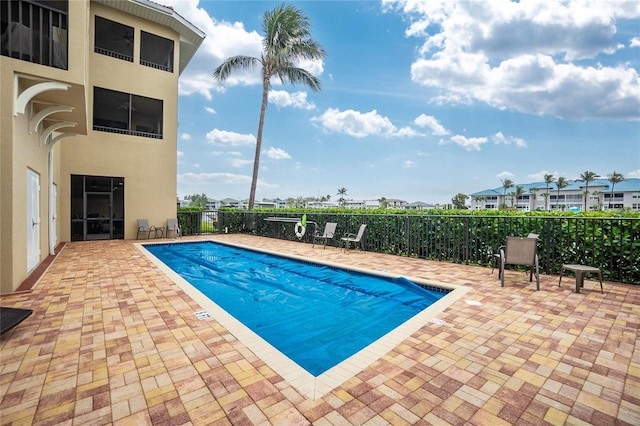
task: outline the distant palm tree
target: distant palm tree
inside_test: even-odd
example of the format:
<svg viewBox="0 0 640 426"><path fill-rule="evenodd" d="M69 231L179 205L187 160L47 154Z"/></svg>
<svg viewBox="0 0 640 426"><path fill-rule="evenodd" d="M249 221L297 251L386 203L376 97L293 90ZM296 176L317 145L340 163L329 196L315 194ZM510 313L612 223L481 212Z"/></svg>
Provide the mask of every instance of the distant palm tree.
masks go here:
<svg viewBox="0 0 640 426"><path fill-rule="evenodd" d="M536 187L532 188L531 187L530 191L532 195L532 202L533 206L532 211L535 211L537 207L537 192L541 189L539 188L534 188Z"/></svg>
<svg viewBox="0 0 640 426"><path fill-rule="evenodd" d="M483 205L487 198L486 196L472 196L473 201L474 200L476 208L481 207L482 209L486 208Z"/></svg>
<svg viewBox="0 0 640 426"><path fill-rule="evenodd" d="M524 187L521 185L517 185L515 188L515 199L517 199L523 195L525 194ZM512 208L514 203L512 198Z"/></svg>
<svg viewBox="0 0 640 426"><path fill-rule="evenodd" d="M547 185L547 192L545 192L544 197L544 211L548 212L549 210L549 202L548 204L549 198L549 185L556 179L551 175L544 175L544 181Z"/></svg>
<svg viewBox="0 0 640 426"><path fill-rule="evenodd" d="M581 174L579 179L576 179L576 181L585 182L584 203L584 211L587 211L587 200L589 192L588 189L589 183L600 177L601 176L597 174L594 172L590 171L586 171Z"/></svg>
<svg viewBox="0 0 640 426"><path fill-rule="evenodd" d="M507 192L506 194L507 189L511 188L514 186L514 182L513 181L509 179L505 179L503 180L501 179L502 186L504 190L503 194L504 198L504 204L506 207L506 198Z"/></svg>
<svg viewBox="0 0 640 426"><path fill-rule="evenodd" d="M387 197L382 197L377 201L380 203L380 207L383 209L385 209L387 208L389 203L388 202L386 198Z"/></svg>
<svg viewBox="0 0 640 426"><path fill-rule="evenodd" d="M559 208L559 202L560 190L568 186L569 182L563 177L558 177L557 182L556 180L557 191L556 206L556 210L560 209Z"/></svg>
<svg viewBox="0 0 640 426"><path fill-rule="evenodd" d="M614 190L615 184L624 181L624 176L620 173L618 173L614 171L614 172L608 175L608 179L611 184L611 192L609 202L609 208L613 208L612 204L614 195Z"/></svg>
<svg viewBox="0 0 640 426"><path fill-rule="evenodd" d="M264 33L263 40L263 50L260 58L239 55L228 58L214 70L213 76L220 81L225 81L233 71L238 70L255 69L261 66L262 76L262 100L256 141L256 145L248 209L252 210L254 205L258 174L265 113L267 108L269 91L272 77L277 76L283 84L288 80L291 84L302 83L318 92L321 88L321 82L317 77L307 70L297 66L301 60L321 60L326 56L322 47L310 38L310 21L302 12L293 6L282 4L270 12L266 12L263 17L262 28Z"/></svg>
<svg viewBox="0 0 640 426"><path fill-rule="evenodd" d="M346 198L347 189L343 187L338 189L337 195L341 196L340 197L338 200L340 206L344 207L346 199L345 196Z"/></svg>
<svg viewBox="0 0 640 426"><path fill-rule="evenodd" d="M596 190L591 194L596 198L596 206L591 206L592 209L597 210L602 210L602 206L605 205L603 201L601 203L601 195L603 200L604 199L604 192Z"/></svg>

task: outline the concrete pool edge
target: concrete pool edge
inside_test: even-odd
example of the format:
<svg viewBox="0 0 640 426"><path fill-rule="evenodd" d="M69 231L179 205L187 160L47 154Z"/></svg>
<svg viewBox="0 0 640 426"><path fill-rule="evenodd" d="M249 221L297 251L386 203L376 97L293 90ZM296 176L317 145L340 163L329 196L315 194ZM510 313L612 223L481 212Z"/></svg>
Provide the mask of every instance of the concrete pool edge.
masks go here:
<svg viewBox="0 0 640 426"><path fill-rule="evenodd" d="M248 246L220 241L213 238L203 238L198 240L133 243L141 253L163 272L191 298L210 314L211 318L215 320L231 333L238 340L305 397L314 400L319 398L353 377L399 345L468 292L470 288L437 281L379 271L349 266L334 262L310 260L306 258ZM443 288L451 291L447 295L361 350L318 376L313 376L212 301L144 248L145 245L202 242L213 242L310 263L338 268L345 270L394 278L402 276L420 285Z"/></svg>

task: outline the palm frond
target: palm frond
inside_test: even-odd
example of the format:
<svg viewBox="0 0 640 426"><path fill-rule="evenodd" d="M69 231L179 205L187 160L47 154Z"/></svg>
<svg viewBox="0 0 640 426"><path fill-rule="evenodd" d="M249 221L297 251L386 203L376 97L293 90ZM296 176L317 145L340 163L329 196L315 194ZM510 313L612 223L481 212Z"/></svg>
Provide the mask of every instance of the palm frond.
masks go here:
<svg viewBox="0 0 640 426"><path fill-rule="evenodd" d="M288 67L280 67L276 72L282 83L289 82L292 84L301 83L307 86L312 90L316 92L321 91L321 82L319 78L303 68L290 66Z"/></svg>
<svg viewBox="0 0 640 426"><path fill-rule="evenodd" d="M253 57L241 55L237 55L227 59L214 70L213 76L220 81L225 81L232 72L239 69L253 69L258 68L261 63L260 59Z"/></svg>
<svg viewBox="0 0 640 426"><path fill-rule="evenodd" d="M318 59L319 60L323 59L326 55L326 53L322 47L312 39L298 39L294 40L282 49L281 54L287 56L293 60L307 59L314 60Z"/></svg>

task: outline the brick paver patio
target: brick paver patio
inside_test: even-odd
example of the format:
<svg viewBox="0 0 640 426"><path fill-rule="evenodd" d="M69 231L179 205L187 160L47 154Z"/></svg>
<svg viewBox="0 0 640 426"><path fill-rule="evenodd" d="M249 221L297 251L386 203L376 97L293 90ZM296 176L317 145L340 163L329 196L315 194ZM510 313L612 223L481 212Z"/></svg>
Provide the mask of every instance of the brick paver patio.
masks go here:
<svg viewBox="0 0 640 426"><path fill-rule="evenodd" d="M214 318L200 319L193 314L202 308L137 249L130 241L68 243L31 292L1 296L2 306L34 309L33 315L0 338L0 424L89 425L114 424L132 425L233 424L316 425L451 424L455 425L552 424L640 425L640 286L605 282L603 296L596 281L587 280L583 292L577 295L570 277L558 288L558 276L541 276L541 292L520 272L507 270L504 289L491 269L356 251L343 252L335 248L242 235L217 235L212 238L283 253L465 286L472 290L415 333L353 377L316 400L306 398L238 340Z"/></svg>

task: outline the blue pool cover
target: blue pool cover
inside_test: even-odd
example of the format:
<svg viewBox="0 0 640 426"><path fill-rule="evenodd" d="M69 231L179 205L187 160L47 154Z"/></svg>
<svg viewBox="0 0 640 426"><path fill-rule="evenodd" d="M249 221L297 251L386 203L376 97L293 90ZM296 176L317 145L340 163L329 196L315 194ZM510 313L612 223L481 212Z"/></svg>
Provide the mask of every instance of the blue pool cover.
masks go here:
<svg viewBox="0 0 640 426"><path fill-rule="evenodd" d="M404 278L391 278L354 272L206 241L191 243L151 244L144 247L206 296L314 376L319 375L359 351L446 295L446 291L427 290Z"/></svg>

